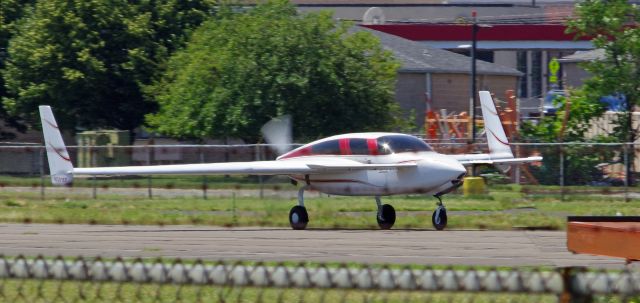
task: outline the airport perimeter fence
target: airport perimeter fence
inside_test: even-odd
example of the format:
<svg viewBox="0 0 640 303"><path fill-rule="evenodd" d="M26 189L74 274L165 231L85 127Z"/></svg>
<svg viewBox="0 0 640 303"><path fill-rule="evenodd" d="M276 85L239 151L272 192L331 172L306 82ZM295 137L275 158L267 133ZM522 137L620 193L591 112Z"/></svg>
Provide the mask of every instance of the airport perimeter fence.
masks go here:
<svg viewBox="0 0 640 303"><path fill-rule="evenodd" d="M625 168L630 165L633 172L640 172L640 144L614 143L512 143L512 149L517 157L540 155L545 159L541 162L515 166L506 174L499 173L495 168L484 166L478 168L477 173L486 178L490 185L503 184L549 185L541 189L531 186L522 189L534 192L550 192L564 194L591 192L606 194L627 194L637 189L637 173L628 178ZM243 144L239 145L199 145L69 146L68 150L76 167L142 165L199 163L273 160L277 156L267 144ZM296 190L288 185L289 180L284 177L254 176L236 177L202 176L166 176L140 177L126 176L93 179L89 177L75 178L74 187L93 189L86 193L95 197L101 193L109 193L110 189L122 187L137 189L140 194L152 197L155 189L191 189L190 195L197 195L206 198L211 194L210 190L218 188L236 189L247 188L252 189L260 196L285 189ZM35 191L39 190L44 199L47 188L51 186L48 176L48 168L44 148L38 145L0 146L0 187L17 186L28 187ZM447 154L487 152L486 144L478 144L431 142L432 147L439 152Z"/></svg>
<svg viewBox="0 0 640 303"><path fill-rule="evenodd" d="M178 260L172 262L135 260L69 259L59 258L0 257L0 301L7 302L637 302L640 297L640 272L627 270L619 271L589 271L578 268L562 268L558 270L474 268L457 269L453 268L414 267L392 268L386 266L360 265L301 264L296 265L230 262L185 262Z"/></svg>

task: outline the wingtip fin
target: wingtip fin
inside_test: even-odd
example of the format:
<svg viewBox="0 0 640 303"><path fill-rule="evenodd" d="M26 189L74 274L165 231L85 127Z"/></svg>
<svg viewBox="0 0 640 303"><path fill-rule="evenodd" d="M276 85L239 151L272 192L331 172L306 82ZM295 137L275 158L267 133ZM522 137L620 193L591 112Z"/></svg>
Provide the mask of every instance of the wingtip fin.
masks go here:
<svg viewBox="0 0 640 303"><path fill-rule="evenodd" d="M42 105L39 109L44 138L44 142L47 155L52 183L55 185L67 185L73 183L73 166L65 145L59 128L50 106Z"/></svg>
<svg viewBox="0 0 640 303"><path fill-rule="evenodd" d="M490 154L504 158L514 158L510 147L509 142L501 122L500 118L493 100L489 91L479 91L482 112L485 125L485 132L487 137L487 141L489 146Z"/></svg>

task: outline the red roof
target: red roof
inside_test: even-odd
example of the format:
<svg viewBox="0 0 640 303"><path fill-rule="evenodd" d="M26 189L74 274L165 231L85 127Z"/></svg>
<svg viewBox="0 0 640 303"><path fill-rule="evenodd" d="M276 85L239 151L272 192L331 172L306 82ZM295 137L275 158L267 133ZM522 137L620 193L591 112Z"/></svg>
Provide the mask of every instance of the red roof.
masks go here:
<svg viewBox="0 0 640 303"><path fill-rule="evenodd" d="M574 35L565 33L566 29L566 25L548 24L496 24L489 27L481 27L477 34L477 41L574 41ZM467 24L386 24L382 25L360 25L362 26L415 41L458 41L471 39L471 25ZM591 40L587 36L577 40Z"/></svg>

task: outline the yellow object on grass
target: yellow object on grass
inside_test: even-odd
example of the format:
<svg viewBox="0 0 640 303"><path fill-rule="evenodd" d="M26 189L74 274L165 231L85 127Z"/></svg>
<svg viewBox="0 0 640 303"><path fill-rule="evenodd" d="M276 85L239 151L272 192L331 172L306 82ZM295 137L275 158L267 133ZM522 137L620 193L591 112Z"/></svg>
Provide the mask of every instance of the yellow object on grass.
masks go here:
<svg viewBox="0 0 640 303"><path fill-rule="evenodd" d="M463 188L463 192L464 196L484 194L485 190L485 183L483 178L481 177L465 177L464 179Z"/></svg>

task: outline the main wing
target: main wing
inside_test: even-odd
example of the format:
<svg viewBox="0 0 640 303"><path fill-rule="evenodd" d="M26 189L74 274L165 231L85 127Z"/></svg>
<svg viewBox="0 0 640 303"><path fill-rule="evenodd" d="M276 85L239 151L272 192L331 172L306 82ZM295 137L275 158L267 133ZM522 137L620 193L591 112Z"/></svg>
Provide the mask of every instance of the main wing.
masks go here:
<svg viewBox="0 0 640 303"><path fill-rule="evenodd" d="M281 175L304 174L314 174L330 172L342 172L358 170L370 170L393 169L404 167L415 167L416 163L388 164L366 164L351 160L338 158L326 159L297 159L274 161L235 162L219 163L191 164L140 166L105 167L89 168L73 168L72 175L150 175L173 174L200 174L251 175Z"/></svg>
<svg viewBox="0 0 640 303"><path fill-rule="evenodd" d="M168 165L140 166L104 167L88 168L74 168L59 130L50 106L40 106L39 108L44 135L47 155L51 173L52 184L61 185L72 183L74 175L163 175L167 174L179 175L195 174L256 175L305 175L331 172L331 173L361 170L381 170L398 169L408 167L415 167L416 163L386 164L367 164L348 159L332 157L308 157L275 161L234 162L222 163L190 164Z"/></svg>
<svg viewBox="0 0 640 303"><path fill-rule="evenodd" d="M491 165L492 164L518 164L525 163L542 161L543 158L539 156L532 156L534 157L518 158L514 158L492 159L489 157L485 159L472 159L458 158L457 160L463 165L470 165L487 164Z"/></svg>

